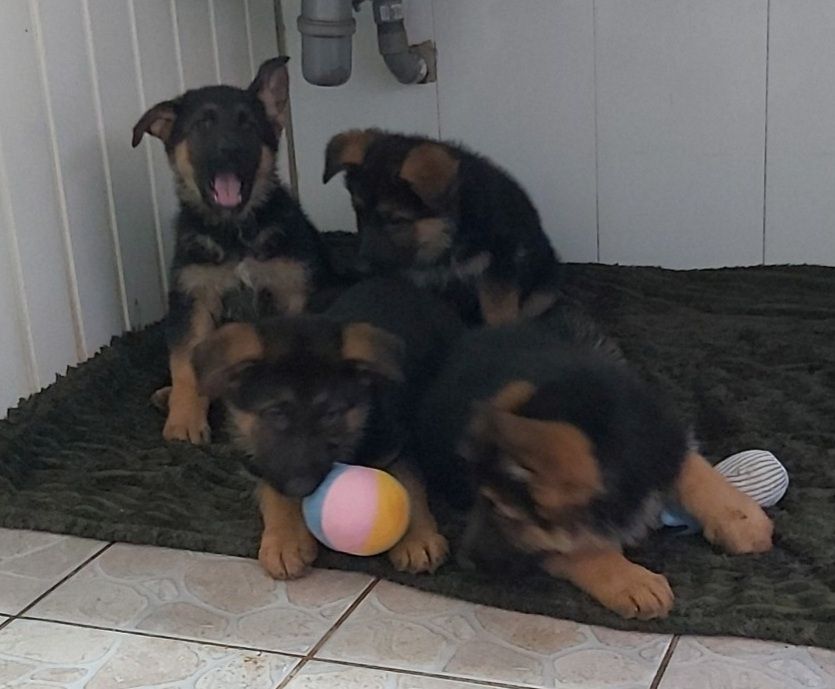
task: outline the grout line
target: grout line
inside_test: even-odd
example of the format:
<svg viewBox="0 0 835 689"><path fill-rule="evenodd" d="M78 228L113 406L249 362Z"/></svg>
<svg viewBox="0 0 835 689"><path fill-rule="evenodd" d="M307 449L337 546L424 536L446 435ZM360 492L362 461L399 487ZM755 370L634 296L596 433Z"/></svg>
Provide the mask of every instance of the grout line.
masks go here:
<svg viewBox="0 0 835 689"><path fill-rule="evenodd" d="M307 660L314 658L324 645L368 596L381 580L375 577L357 597L346 610L305 656Z"/></svg>
<svg viewBox="0 0 835 689"><path fill-rule="evenodd" d="M300 660L281 681L276 687L275 689L283 689L288 686L289 683L294 680L301 670L308 664L310 660L307 656Z"/></svg>
<svg viewBox="0 0 835 689"><path fill-rule="evenodd" d="M170 0L170 12L174 36L174 43L178 77L179 88L180 92L185 92L185 83L184 70L182 56L182 46L180 36L180 30L179 19L176 0Z"/></svg>
<svg viewBox="0 0 835 689"><path fill-rule="evenodd" d="M70 311L72 318L77 361L84 361L88 356L82 309L68 212L65 186L59 151L58 140L46 66L46 54L39 8L39 0L29 0L29 12L32 23L46 120L49 136L50 153L52 158L55 189L61 225L61 237L66 261Z"/></svg>
<svg viewBox="0 0 835 689"><path fill-rule="evenodd" d="M354 668L360 668L380 671L395 674L442 680L446 680L450 682L459 682L481 686L505 689L532 689L536 685L514 684L500 681L434 672L389 667L353 661L324 658L312 658L311 660L318 662Z"/></svg>
<svg viewBox="0 0 835 689"><path fill-rule="evenodd" d="M243 4L245 20L245 28L248 51L248 56L251 74L251 79L255 78L256 72L252 28L251 12L250 7L250 0L243 0Z"/></svg>
<svg viewBox="0 0 835 689"><path fill-rule="evenodd" d="M122 308L123 324L125 330L131 330L131 320L127 294L127 290L116 209L111 168L105 131L98 72L95 54L91 16L89 6L89 0L82 0L82 11L89 69L91 74L92 94L97 123L97 127L107 194L109 221L112 239L118 283L119 294Z"/></svg>
<svg viewBox="0 0 835 689"><path fill-rule="evenodd" d="M17 301L16 312L25 345L25 367L30 388L29 392L34 394L41 386L31 317L27 300L24 274L18 239L17 228L11 203L11 193L9 189L8 173L5 160L2 132L0 132L0 211L5 217L5 224L9 242L9 249L8 253L14 278Z"/></svg>
<svg viewBox="0 0 835 689"><path fill-rule="evenodd" d="M217 32L216 17L214 0L208 0L208 10L210 26L210 32L215 70L217 82L222 84L222 79L220 61L218 39Z"/></svg>
<svg viewBox="0 0 835 689"><path fill-rule="evenodd" d="M82 569L97 558L115 543L111 542L105 545L78 565L56 583L17 613L14 617L19 618L23 616L26 612L30 610L59 587L78 573Z"/></svg>
<svg viewBox="0 0 835 689"><path fill-rule="evenodd" d="M768 0L766 8L766 31L765 54L765 102L764 125L763 162L763 204L762 208L763 214L762 262L764 266L766 262L766 235L767 225L766 221L767 207L767 188L768 166L768 120L769 86L770 44L771 0Z"/></svg>
<svg viewBox="0 0 835 689"><path fill-rule="evenodd" d="M658 689L664 674L672 658L680 638L679 635L674 635L669 644L664 654L654 677L650 685L649 689Z"/></svg>
<svg viewBox="0 0 835 689"><path fill-rule="evenodd" d="M247 646L217 641L180 636L176 636L133 629L123 629L79 622L75 622L44 617L19 615L13 619L22 619L87 629L112 632L122 634L151 638L192 643L221 648L241 651L279 655L301 660L306 658L298 653Z"/></svg>
<svg viewBox="0 0 835 689"><path fill-rule="evenodd" d="M152 147L150 137L145 137L143 144L150 187L151 202L155 233L160 286L162 290L162 302L164 307L168 292L168 283L167 266L160 213ZM132 48L140 111L144 113L148 106L144 90L144 83L135 7L135 0L128 0L128 8Z"/></svg>
<svg viewBox="0 0 835 689"><path fill-rule="evenodd" d="M600 241L600 195L599 172L599 136L598 113L598 93L597 50L597 1L592 0L593 58L593 88L594 140L595 172L595 214L596 236L596 260L598 264L601 260Z"/></svg>
<svg viewBox="0 0 835 689"><path fill-rule="evenodd" d="M12 623L16 618L11 616L7 616L7 619L0 621L0 631L1 631L6 627Z"/></svg>

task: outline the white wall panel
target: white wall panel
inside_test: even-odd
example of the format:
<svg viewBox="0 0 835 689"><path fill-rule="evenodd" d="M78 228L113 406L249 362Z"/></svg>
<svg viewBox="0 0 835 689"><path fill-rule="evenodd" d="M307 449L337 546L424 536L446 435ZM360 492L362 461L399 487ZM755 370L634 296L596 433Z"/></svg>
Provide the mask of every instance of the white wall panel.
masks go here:
<svg viewBox="0 0 835 689"><path fill-rule="evenodd" d="M0 181L7 202L6 223L15 235L34 349L36 356L37 383L46 385L82 355L80 330L74 316L77 305L77 293L69 257L65 254L65 228L57 196L53 142L46 114L46 103L35 31L27 0L5 0L3 4L3 38L0 42L0 93L13 95L0 98L0 135L2 142Z"/></svg>
<svg viewBox="0 0 835 689"><path fill-rule="evenodd" d="M768 126L765 262L770 263L824 263L835 266L835 77L835 3L830 0L771 0L769 57Z"/></svg>
<svg viewBox="0 0 835 689"><path fill-rule="evenodd" d="M98 120L93 97L93 88L81 0L38 0L37 9L42 36L47 84L51 100L62 191L64 195L80 303L80 316L84 334L87 354L93 353L126 325L111 225L106 179L102 165L102 152L99 144Z"/></svg>
<svg viewBox="0 0 835 689"><path fill-rule="evenodd" d="M762 262L767 2L760 0L596 0L599 233L601 261L633 264L656 264L676 268L755 264Z"/></svg>
<svg viewBox="0 0 835 689"><path fill-rule="evenodd" d="M136 25L137 49L140 57L141 77L141 112L159 102L176 97L182 90L180 78L181 59L178 54L176 30L171 0L133 0L133 8ZM158 248L161 265L166 266L164 286L167 292L167 269L173 256L175 239L173 225L178 205L172 181L171 170L162 143L152 137L145 137L143 144L145 155L149 157L149 167L154 216L154 227L160 243Z"/></svg>
<svg viewBox="0 0 835 689"><path fill-rule="evenodd" d="M37 388L35 372L35 358L24 297L21 287L16 240L10 223L11 215L8 196L3 181L4 171L0 169L0 327L0 393L0 418L4 415L7 408L15 404L19 398L27 395ZM2 136L0 136L0 168L5 164L2 149Z"/></svg>
<svg viewBox="0 0 835 689"><path fill-rule="evenodd" d="M597 259L594 101L594 47L592 3L585 0L527 0L523 3L512 3L505 0L438 0L434 2L436 38L439 49L438 109L441 137L461 141L496 160L519 180L531 196L543 217L544 225L558 251L566 260L593 261Z"/></svg>
<svg viewBox="0 0 835 689"><path fill-rule="evenodd" d="M118 231L131 324L135 328L159 319L164 314L164 301L155 217L146 154L142 149L132 150L130 143L132 127L142 113L139 77L141 68L136 53L130 0L89 0L89 5L98 84L105 127L105 139L115 205L118 209Z"/></svg>
<svg viewBox="0 0 835 689"><path fill-rule="evenodd" d="M331 136L344 129L375 126L400 131L415 132L438 136L437 99L435 84L401 86L388 71L376 49L376 30L371 13L370 3L364 3L356 16L358 27L353 39L353 74L347 85L327 88L313 86L305 82L301 74L300 35L296 29L296 20L300 11L300 0L286 0L282 3L283 21L288 30L286 36L287 52L291 56L290 69L293 130L301 201L314 223L322 230L354 230L355 222L349 198L340 179L334 179L326 186L321 185L325 146ZM410 0L407 4L409 38L414 44L432 37L432 3L421 0Z"/></svg>
<svg viewBox="0 0 835 689"><path fill-rule="evenodd" d="M213 33L210 18L209 0L175 0L175 9L181 49L184 79L187 89L219 82L219 75L215 55Z"/></svg>
<svg viewBox="0 0 835 689"><path fill-rule="evenodd" d="M248 85L251 80L252 72L249 43L247 39L247 28L245 0L214 0L214 10L215 30L217 38L219 64L222 83L244 87Z"/></svg>

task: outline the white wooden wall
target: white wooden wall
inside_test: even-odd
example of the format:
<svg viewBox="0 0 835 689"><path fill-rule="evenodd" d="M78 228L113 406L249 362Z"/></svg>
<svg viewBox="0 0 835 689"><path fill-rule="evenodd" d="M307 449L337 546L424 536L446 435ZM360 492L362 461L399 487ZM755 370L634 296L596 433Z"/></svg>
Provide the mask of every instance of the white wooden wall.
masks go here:
<svg viewBox="0 0 835 689"><path fill-rule="evenodd" d="M513 173L530 192L559 251L566 259L685 268L778 263L835 263L835 21L834 0L410 0L407 21L413 42L434 38L439 52L438 84L403 87L394 82L375 53L373 24L367 3L359 14L360 30L354 40L354 75L346 86L324 90L303 83L296 64L292 82L296 145L301 198L315 220L325 229L352 228L347 196L338 182L320 186L323 143L335 132L347 127L375 125L457 139L494 158ZM290 54L298 53L299 41L295 26L301 0L282 0Z"/></svg>
<svg viewBox="0 0 835 689"><path fill-rule="evenodd" d="M0 0L0 413L19 398L53 381L56 374L90 355L117 333L152 322L163 314L168 265L172 249L171 219L175 206L169 169L160 142L147 140L137 151L130 148L131 128L145 108L188 87L223 81L246 86L261 61L277 54L273 0Z"/></svg>

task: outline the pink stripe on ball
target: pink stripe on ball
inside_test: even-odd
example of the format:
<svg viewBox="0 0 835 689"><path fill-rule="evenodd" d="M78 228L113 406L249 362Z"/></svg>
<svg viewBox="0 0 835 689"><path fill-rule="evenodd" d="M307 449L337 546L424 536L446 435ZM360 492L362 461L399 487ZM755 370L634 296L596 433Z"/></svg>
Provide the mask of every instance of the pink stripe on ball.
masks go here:
<svg viewBox="0 0 835 689"><path fill-rule="evenodd" d="M354 467L337 478L331 486L325 498L322 510L322 531L333 549L352 554L364 554L363 547L373 527L377 514L376 504L377 500L377 478L374 470L363 467ZM368 505L368 500L373 501L374 505Z"/></svg>

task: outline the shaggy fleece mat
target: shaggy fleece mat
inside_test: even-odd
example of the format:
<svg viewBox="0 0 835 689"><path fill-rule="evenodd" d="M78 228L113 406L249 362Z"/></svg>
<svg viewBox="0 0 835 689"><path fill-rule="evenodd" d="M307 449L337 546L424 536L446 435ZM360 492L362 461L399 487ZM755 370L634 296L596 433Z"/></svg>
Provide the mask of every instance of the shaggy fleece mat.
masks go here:
<svg viewBox="0 0 835 689"><path fill-rule="evenodd" d="M696 423L706 454L716 461L738 450L761 448L773 451L787 466L792 480L788 495L772 513L776 520L776 548L765 556L729 557L716 552L698 536L680 537L661 531L633 555L638 561L667 574L677 595L675 610L667 620L644 623L620 620L568 585L543 576L511 581L495 581L461 571L450 563L432 577L396 574L384 558L359 559L324 552L318 564L328 567L361 570L422 589L482 603L621 628L657 632L741 635L835 648L835 345L835 270L811 267L738 269L679 272L648 268L577 265L568 267L567 293L586 307L621 342L631 361L671 390ZM234 452L221 442L202 448L161 442L162 417L148 403L149 394L166 380L164 345L159 326L118 338L93 359L72 370L46 390L21 403L0 425L0 524L97 538L255 557L260 529L249 480L239 469ZM454 543L460 531L460 516L440 509L442 527Z"/></svg>

